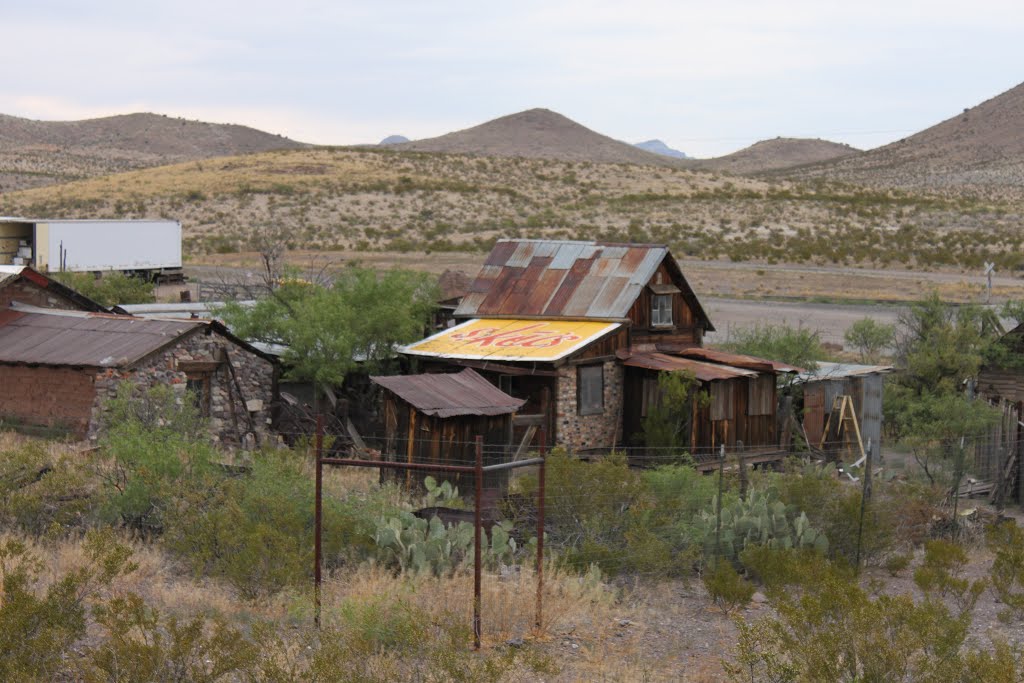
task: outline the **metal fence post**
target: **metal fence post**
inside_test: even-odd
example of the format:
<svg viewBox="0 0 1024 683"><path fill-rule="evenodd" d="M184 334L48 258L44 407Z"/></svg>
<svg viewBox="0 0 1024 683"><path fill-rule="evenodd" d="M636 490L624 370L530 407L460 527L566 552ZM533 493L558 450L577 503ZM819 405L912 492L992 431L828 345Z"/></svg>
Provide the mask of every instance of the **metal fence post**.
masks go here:
<svg viewBox="0 0 1024 683"><path fill-rule="evenodd" d="M536 593L535 626L538 632L542 629L543 576L544 533L545 525L545 503L546 493L545 480L546 430L542 425L540 435L539 454L542 460L539 466L538 478L537 521L537 546L536 569L537 580Z"/></svg>
<svg viewBox="0 0 1024 683"><path fill-rule="evenodd" d="M319 629L321 625L321 594L322 536L322 453L324 428L323 415L318 413L316 425L315 452L316 463L315 480L315 519L314 582L315 586L314 595L314 619L316 628Z"/></svg>
<svg viewBox="0 0 1024 683"><path fill-rule="evenodd" d="M724 442L720 447L718 492L716 504L716 520L715 543L715 557L714 568L717 572L719 559L721 552L720 544L721 530L721 516L724 474L724 465L726 456Z"/></svg>
<svg viewBox="0 0 1024 683"><path fill-rule="evenodd" d="M482 436L478 435L475 440L475 474L474 547L474 581L473 618L474 648L479 650L481 646L481 587L482 565L482 509L483 475Z"/></svg>

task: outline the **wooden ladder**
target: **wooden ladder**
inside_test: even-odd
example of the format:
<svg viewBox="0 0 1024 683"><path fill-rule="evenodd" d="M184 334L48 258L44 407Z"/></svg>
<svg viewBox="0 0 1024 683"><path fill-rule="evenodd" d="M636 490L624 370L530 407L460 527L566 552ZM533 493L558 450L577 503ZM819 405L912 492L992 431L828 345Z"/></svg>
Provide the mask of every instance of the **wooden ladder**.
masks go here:
<svg viewBox="0 0 1024 683"><path fill-rule="evenodd" d="M853 442L850 434L856 436L856 443L860 457L859 462L867 457L860 431L852 399L849 395L838 395L834 397L832 409L830 413L823 432L819 447L824 451L827 439L832 435L834 441L842 440L845 448L852 451ZM835 425L833 428L833 419L835 419Z"/></svg>

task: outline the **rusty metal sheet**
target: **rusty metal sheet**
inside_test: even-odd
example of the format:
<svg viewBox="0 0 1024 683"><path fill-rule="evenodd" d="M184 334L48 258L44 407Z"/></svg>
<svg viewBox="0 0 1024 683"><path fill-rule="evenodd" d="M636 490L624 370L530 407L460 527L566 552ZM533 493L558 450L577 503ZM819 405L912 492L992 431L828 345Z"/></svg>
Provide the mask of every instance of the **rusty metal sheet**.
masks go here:
<svg viewBox="0 0 1024 683"><path fill-rule="evenodd" d="M458 373L448 374L427 374L403 376L370 376L373 382L393 393L422 413L443 418L465 415L484 415L491 416L515 413L526 401L509 396L471 369L467 368Z"/></svg>
<svg viewBox="0 0 1024 683"><path fill-rule="evenodd" d="M500 240L493 247L485 262L485 266L504 266L507 261L515 251L518 245L516 242Z"/></svg>
<svg viewBox="0 0 1024 683"><path fill-rule="evenodd" d="M529 240L500 240L489 255L481 271L454 314L460 318L488 316L516 316L575 317L611 320L624 318L659 266L670 254L664 245L638 245L575 241ZM692 292L675 263L671 270L678 273L683 291ZM532 268L542 259L548 259L542 271ZM706 325L710 328L710 322L702 315ZM533 291L541 286L541 292Z"/></svg>
<svg viewBox="0 0 1024 683"><path fill-rule="evenodd" d="M805 371L798 367L776 361L751 356L704 348L693 347L680 350L675 354L685 357L711 361L759 371L785 373L797 373Z"/></svg>
<svg viewBox="0 0 1024 683"><path fill-rule="evenodd" d="M654 352L634 354L624 360L623 364L630 367L636 367L665 372L683 371L692 373L699 381L706 382L731 379L742 377L757 377L759 373L755 371L724 365L716 364Z"/></svg>
<svg viewBox="0 0 1024 683"><path fill-rule="evenodd" d="M65 311L51 312L25 312L16 317L0 317L0 362L66 366L111 367L126 367L207 323L182 320L156 320L109 314L83 313Z"/></svg>

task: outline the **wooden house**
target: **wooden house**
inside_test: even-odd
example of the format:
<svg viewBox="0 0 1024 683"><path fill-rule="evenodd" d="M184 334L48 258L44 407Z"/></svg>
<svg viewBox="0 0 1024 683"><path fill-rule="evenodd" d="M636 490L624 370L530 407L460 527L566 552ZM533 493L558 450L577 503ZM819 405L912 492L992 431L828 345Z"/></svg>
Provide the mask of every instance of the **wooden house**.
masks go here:
<svg viewBox="0 0 1024 683"><path fill-rule="evenodd" d="M487 447L484 453L484 465L506 462L509 454L507 448L495 444L510 444L513 415L526 401L507 395L471 369L465 368L461 372L445 374L390 376L374 376L370 379L384 390L383 418L386 430L382 454L384 460L445 465L473 465L475 461L475 438L480 435ZM472 488L472 478L450 473L417 471L402 473L393 477L408 484L432 476L439 481L447 480L469 492ZM484 480L484 489L504 494L507 485L507 471L488 474Z"/></svg>
<svg viewBox="0 0 1024 683"><path fill-rule="evenodd" d="M723 443L731 447L740 439L749 447L775 447L778 442L774 385L776 374L793 368L758 359L702 350L704 334L715 329L666 245L534 240L501 240L496 244L454 314L456 325L402 349L428 372L445 371L453 366L472 367L509 395L525 400L514 426L514 441L534 439L538 425L546 428L549 442L577 450L606 450L634 442L649 401L657 390L658 372L692 372L711 396L710 406L697 417L690 441L694 451L708 451Z"/></svg>

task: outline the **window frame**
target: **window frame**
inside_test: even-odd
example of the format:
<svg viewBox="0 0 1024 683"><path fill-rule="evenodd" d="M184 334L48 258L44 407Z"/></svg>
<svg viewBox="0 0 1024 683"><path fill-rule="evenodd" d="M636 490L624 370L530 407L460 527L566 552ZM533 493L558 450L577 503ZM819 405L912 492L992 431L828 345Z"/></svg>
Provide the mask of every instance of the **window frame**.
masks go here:
<svg viewBox="0 0 1024 683"><path fill-rule="evenodd" d="M653 293L651 299L651 328L669 328L674 326L674 318L673 311L674 303L672 294L663 294ZM667 322L663 319L667 315Z"/></svg>
<svg viewBox="0 0 1024 683"><path fill-rule="evenodd" d="M605 411L604 390L605 386L604 371L604 364L577 366L577 414L581 416L594 415L603 415ZM585 397L584 385L590 385ZM596 381L597 386L595 396L591 396L595 391L593 385ZM596 398L596 402L589 399Z"/></svg>

